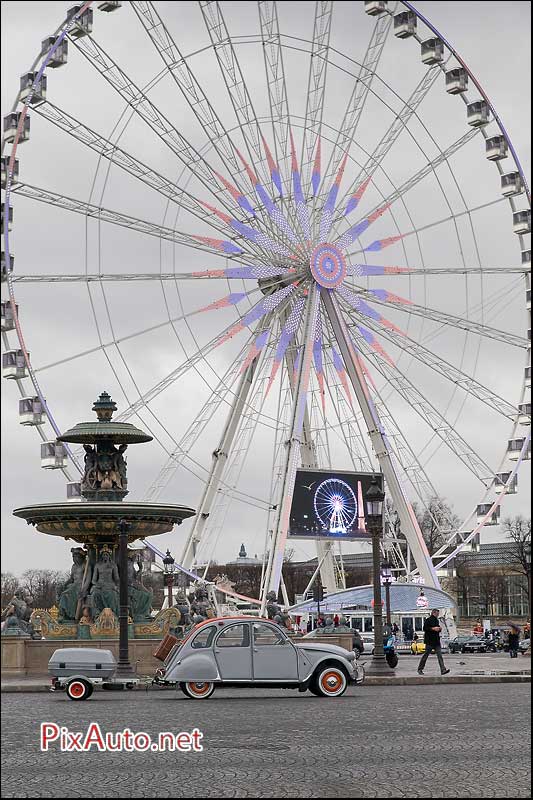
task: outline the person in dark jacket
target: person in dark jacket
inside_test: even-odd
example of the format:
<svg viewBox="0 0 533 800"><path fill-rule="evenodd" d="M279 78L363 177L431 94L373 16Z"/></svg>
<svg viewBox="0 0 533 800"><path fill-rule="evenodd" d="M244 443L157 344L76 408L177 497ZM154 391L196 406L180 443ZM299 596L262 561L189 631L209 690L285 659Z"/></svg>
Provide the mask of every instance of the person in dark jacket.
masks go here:
<svg viewBox="0 0 533 800"><path fill-rule="evenodd" d="M440 637L441 628L439 618L440 609L433 609L430 616L424 622L424 635L425 651L420 661L418 668L418 675L424 675L423 670L427 660L432 651L436 653L442 676L450 672L445 666L442 655Z"/></svg>
<svg viewBox="0 0 533 800"><path fill-rule="evenodd" d="M518 654L520 631L519 627L511 623L509 627L510 627L510 631L508 637L509 648L510 658L516 658Z"/></svg>

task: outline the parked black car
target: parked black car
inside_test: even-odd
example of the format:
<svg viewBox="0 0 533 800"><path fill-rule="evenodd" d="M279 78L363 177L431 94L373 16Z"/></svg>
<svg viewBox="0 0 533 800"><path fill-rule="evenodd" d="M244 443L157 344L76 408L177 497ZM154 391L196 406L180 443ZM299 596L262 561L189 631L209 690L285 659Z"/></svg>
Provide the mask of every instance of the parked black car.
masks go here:
<svg viewBox="0 0 533 800"><path fill-rule="evenodd" d="M457 653L461 652L462 646L473 637L469 635L458 635L449 641L448 645L450 653Z"/></svg>
<svg viewBox="0 0 533 800"><path fill-rule="evenodd" d="M486 653L488 649L488 644L486 639L482 637L473 636L475 637L470 637L467 641L462 644L461 651L463 653Z"/></svg>

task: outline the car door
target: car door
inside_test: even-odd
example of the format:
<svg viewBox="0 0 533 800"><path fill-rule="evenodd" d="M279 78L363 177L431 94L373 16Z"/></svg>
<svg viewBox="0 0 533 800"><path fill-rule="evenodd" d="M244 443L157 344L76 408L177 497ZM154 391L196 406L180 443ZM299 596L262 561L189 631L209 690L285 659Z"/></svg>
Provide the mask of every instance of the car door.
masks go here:
<svg viewBox="0 0 533 800"><path fill-rule="evenodd" d="M276 625L256 621L252 626L253 645L252 649L253 679L259 681L279 681L283 680L298 681L298 661L296 648Z"/></svg>
<svg viewBox="0 0 533 800"><path fill-rule="evenodd" d="M214 645L214 652L221 677L223 681L250 681L252 677L252 662L250 640L250 622L241 622L225 626L216 639Z"/></svg>

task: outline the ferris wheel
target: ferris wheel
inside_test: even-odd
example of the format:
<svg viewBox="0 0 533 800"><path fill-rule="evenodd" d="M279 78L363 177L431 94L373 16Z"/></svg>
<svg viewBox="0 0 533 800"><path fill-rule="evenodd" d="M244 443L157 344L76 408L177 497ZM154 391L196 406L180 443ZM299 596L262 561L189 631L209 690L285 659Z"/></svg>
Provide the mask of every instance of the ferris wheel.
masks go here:
<svg viewBox="0 0 533 800"><path fill-rule="evenodd" d="M358 504L354 492L348 483L338 478L328 478L320 483L316 490L314 497L314 508L317 517L320 521L324 530L334 533L340 533L344 534L350 529L357 517L358 511Z"/></svg>
<svg viewBox="0 0 533 800"><path fill-rule="evenodd" d="M530 192L516 151L489 98L458 52L409 2L259 3L179 3L165 21L154 2L89 2L72 7L29 64L11 112L4 117L2 235L2 374L19 388L19 421L40 434L42 468L63 471L71 498L79 494L80 454L55 441L65 424L64 389L80 371L94 370L120 405L122 421L137 416L159 446L161 459L146 491L147 500L175 492L184 473L197 480L198 512L180 558L187 570L208 563L246 508L256 514L265 552L263 594L279 588L297 467L381 471L413 560L392 543L397 568L438 587L438 574L489 525L497 524L503 499L518 491L518 470L530 457ZM431 511L431 500L453 485L466 496L463 521L436 519L445 543L430 557L412 505ZM24 220L40 212L57 250L37 267L15 256L14 233L22 227L16 250L24 250L32 233ZM317 543L323 586L339 586L335 543ZM73 308L70 323L48 313L56 302ZM54 142L58 163L48 172L49 154L40 142ZM77 246L63 253L70 229ZM20 145L42 157L24 159ZM41 173L53 184L39 186Z"/></svg>

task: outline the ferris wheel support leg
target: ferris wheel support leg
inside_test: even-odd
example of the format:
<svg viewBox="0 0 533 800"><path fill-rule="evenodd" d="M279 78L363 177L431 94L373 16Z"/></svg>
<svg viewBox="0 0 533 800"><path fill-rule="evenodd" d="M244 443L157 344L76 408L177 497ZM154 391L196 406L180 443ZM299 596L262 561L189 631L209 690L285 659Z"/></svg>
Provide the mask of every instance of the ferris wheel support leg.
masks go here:
<svg viewBox="0 0 533 800"><path fill-rule="evenodd" d="M321 540L316 540L317 557L320 568L320 574L322 586L327 588L329 592L333 592L339 588L336 574L333 547L333 542ZM306 403L303 424L303 435L300 450L302 468L318 469L318 461L316 451L312 441L311 426L308 407ZM288 350L285 359L285 364L289 377L294 402L296 394L296 385L292 380L294 373L295 360L293 351ZM265 595L268 589L264 588ZM266 581L263 587L267 587Z"/></svg>
<svg viewBox="0 0 533 800"><path fill-rule="evenodd" d="M302 354L297 376L286 450L280 496L265 578L265 595L262 599L261 613L264 614L267 592L273 591L277 594L279 589L283 559L289 526L289 519L297 468L300 459L303 436L303 425L307 404L307 397L313 353L314 331L316 316L319 308L320 292L317 286L313 285L309 290L304 325Z"/></svg>
<svg viewBox="0 0 533 800"><path fill-rule="evenodd" d="M180 563L189 570L195 559L197 550L208 522L210 513L217 494L239 425L253 385L259 362L257 356L242 374L218 447L213 453L212 467L203 492L194 523L185 544Z"/></svg>
<svg viewBox="0 0 533 800"><path fill-rule="evenodd" d="M385 479L387 487L400 519L401 527L420 572L427 586L439 589L440 585L435 570L413 510L405 494L391 457L383 428L367 387L365 378L357 359L347 326L340 312L336 300L327 289L323 294L323 303L346 366L347 371L363 415L372 445Z"/></svg>

